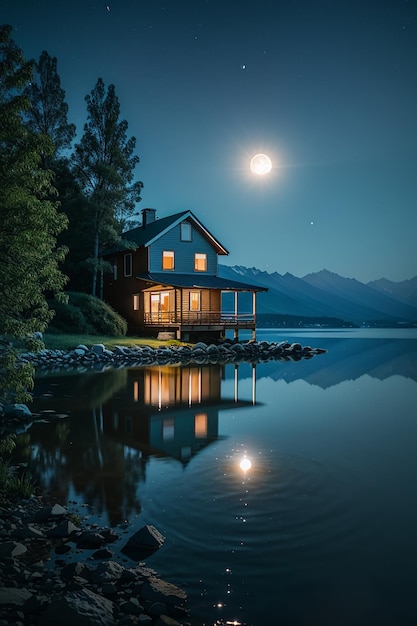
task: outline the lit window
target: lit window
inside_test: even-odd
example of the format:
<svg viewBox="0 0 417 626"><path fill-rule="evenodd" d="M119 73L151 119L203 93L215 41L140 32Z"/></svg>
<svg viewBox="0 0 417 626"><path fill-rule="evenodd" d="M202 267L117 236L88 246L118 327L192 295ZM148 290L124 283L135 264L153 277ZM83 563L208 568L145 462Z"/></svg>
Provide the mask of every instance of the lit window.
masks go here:
<svg viewBox="0 0 417 626"><path fill-rule="evenodd" d="M187 222L183 222L180 226L181 226L181 241L191 241L191 224Z"/></svg>
<svg viewBox="0 0 417 626"><path fill-rule="evenodd" d="M174 252L172 251L163 251L162 256L162 266L163 270L173 270L174 268Z"/></svg>
<svg viewBox="0 0 417 626"><path fill-rule="evenodd" d="M196 253L195 256L195 262L194 267L195 271L207 271L207 257L205 253Z"/></svg>
<svg viewBox="0 0 417 626"><path fill-rule="evenodd" d="M190 311L200 311L201 300L200 299L200 292L190 292Z"/></svg>
<svg viewBox="0 0 417 626"><path fill-rule="evenodd" d="M198 438L203 438L207 437L207 413L200 413L195 415L195 437Z"/></svg>
<svg viewBox="0 0 417 626"><path fill-rule="evenodd" d="M124 276L127 277L132 275L132 254L130 253L125 255L124 256Z"/></svg>
<svg viewBox="0 0 417 626"><path fill-rule="evenodd" d="M139 309L139 294L134 294L133 297L133 310L138 311Z"/></svg>

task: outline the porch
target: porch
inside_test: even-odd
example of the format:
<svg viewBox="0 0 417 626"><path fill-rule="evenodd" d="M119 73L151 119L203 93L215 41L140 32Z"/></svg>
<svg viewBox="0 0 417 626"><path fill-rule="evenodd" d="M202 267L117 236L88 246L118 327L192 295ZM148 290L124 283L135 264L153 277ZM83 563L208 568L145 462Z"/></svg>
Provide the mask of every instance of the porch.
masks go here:
<svg viewBox="0 0 417 626"><path fill-rule="evenodd" d="M167 276L155 275L137 276L146 283L141 291L142 301L142 322L144 330L158 332L174 332L178 339L189 340L191 335L195 338L204 334L220 338L225 336L226 330L233 330L237 340L239 330L252 330L252 339L256 339L256 296L258 290L265 290L260 287L223 279L215 276L173 275L170 283L165 282ZM245 292L249 300L242 304L239 299ZM227 294L229 299L225 304L222 296Z"/></svg>
<svg viewBox="0 0 417 626"><path fill-rule="evenodd" d="M255 313L241 314L230 313L215 311L206 311L184 312L179 314L174 311L159 311L155 312L146 312L144 318L144 323L147 329L158 331L175 331L177 339L188 339L190 333L218 333L220 337L224 337L226 330L234 330L234 336L237 340L239 330L252 330L252 336L255 340L256 318Z"/></svg>

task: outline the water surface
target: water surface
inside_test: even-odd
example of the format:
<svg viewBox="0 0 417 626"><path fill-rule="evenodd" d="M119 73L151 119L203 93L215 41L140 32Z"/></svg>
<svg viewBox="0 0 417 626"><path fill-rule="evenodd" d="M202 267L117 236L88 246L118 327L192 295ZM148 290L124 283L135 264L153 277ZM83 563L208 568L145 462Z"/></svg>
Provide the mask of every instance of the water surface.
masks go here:
<svg viewBox="0 0 417 626"><path fill-rule="evenodd" d="M415 582L417 578L416 424L417 390L417 331L350 330L342 331L258 330L258 340L288 340L329 350L308 360L219 366L131 368L95 374L37 379L33 411L44 411L45 423L35 424L20 438L19 454L44 488L52 489L62 500L100 524L110 524L117 530L128 519L130 532L148 523L156 526L166 537L165 545L147 561L163 577L187 589L196 624L213 624L220 619L261 626L267 623L302 626L405 625L416 623ZM243 457L252 463L246 472L239 465ZM112 547L117 551L126 539L126 535Z"/></svg>

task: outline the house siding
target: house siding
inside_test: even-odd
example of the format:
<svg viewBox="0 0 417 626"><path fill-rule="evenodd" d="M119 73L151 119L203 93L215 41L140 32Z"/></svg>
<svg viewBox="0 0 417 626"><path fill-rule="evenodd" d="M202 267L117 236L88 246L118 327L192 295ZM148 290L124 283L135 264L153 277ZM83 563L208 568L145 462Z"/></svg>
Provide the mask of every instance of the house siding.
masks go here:
<svg viewBox="0 0 417 626"><path fill-rule="evenodd" d="M207 260L207 270L205 273L216 275L218 269L217 254L210 243L201 234L196 228L192 227L192 232L191 241L181 241L181 230L180 223L163 236L158 239L150 246L149 261L149 270L151 273L164 271L162 267L162 253L164 250L173 251L175 256L174 265L174 270L165 270L167 274L174 273L186 274L193 273L200 274L201 272L194 272L194 257L195 253L199 253L206 254Z"/></svg>

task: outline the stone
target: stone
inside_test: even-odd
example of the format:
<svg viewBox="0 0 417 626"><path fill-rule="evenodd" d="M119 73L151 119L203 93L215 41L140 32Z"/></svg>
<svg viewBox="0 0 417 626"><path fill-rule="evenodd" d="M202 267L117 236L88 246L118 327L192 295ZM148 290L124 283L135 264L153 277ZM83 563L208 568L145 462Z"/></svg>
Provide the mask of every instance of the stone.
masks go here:
<svg viewBox="0 0 417 626"><path fill-rule="evenodd" d="M0 587L0 607L4 605L18 606L21 607L31 598L33 594L26 589L22 589L9 587Z"/></svg>
<svg viewBox="0 0 417 626"><path fill-rule="evenodd" d="M11 541L0 544L0 558L6 557L10 557L14 558L23 554L27 552L27 548L24 544L14 541Z"/></svg>
<svg viewBox="0 0 417 626"><path fill-rule="evenodd" d="M15 403L13 404L9 404L5 405L3 410L5 418L17 418L22 419L31 418L32 414L29 408L25 404L19 403Z"/></svg>
<svg viewBox="0 0 417 626"><path fill-rule="evenodd" d="M153 526L151 525L146 525L131 536L126 544L120 551L133 560L140 560L151 554L163 545L165 537Z"/></svg>
<svg viewBox="0 0 417 626"><path fill-rule="evenodd" d="M91 348L91 349L94 353L99 355L103 353L106 349L104 345L105 344L94 344Z"/></svg>
<svg viewBox="0 0 417 626"><path fill-rule="evenodd" d="M46 536L52 538L66 538L70 536L72 532L76 532L80 529L68 519L60 524L50 529L46 532Z"/></svg>
<svg viewBox="0 0 417 626"><path fill-rule="evenodd" d="M97 584L101 583L106 582L116 581L120 579L123 573L125 568L120 564L114 561L109 561L107 562L99 563L97 567L91 572L91 579L93 583Z"/></svg>
<svg viewBox="0 0 417 626"><path fill-rule="evenodd" d="M112 601L87 589L81 589L83 590L70 592L63 597L51 603L38 622L39 626L73 626L76 624L78 626L110 626L114 624L113 613L114 609L114 605Z"/></svg>
<svg viewBox="0 0 417 626"><path fill-rule="evenodd" d="M81 536L77 541L77 548L82 549L93 549L103 546L105 542L104 536L97 532L84 532Z"/></svg>
<svg viewBox="0 0 417 626"><path fill-rule="evenodd" d="M174 605L178 604L181 605L187 598L187 594L182 589L171 583L159 579L155 577L151 577L145 583L141 591L141 599L156 602L163 602Z"/></svg>

